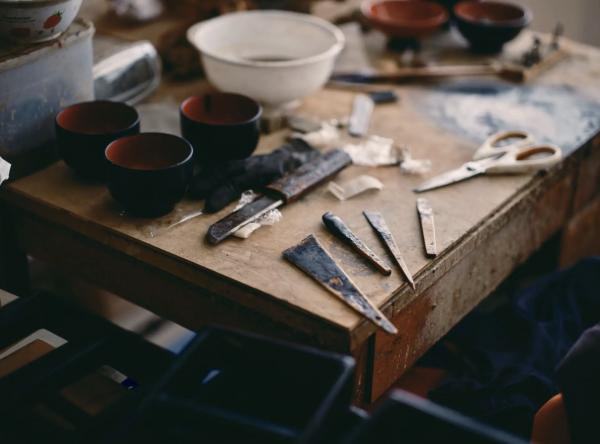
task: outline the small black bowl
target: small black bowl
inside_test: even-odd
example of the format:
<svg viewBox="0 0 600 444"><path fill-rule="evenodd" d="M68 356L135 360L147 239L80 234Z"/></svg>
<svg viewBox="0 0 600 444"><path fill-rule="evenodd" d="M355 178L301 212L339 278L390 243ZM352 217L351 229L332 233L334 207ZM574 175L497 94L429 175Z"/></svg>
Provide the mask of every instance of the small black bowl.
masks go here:
<svg viewBox="0 0 600 444"><path fill-rule="evenodd" d="M90 101L76 104L68 107L57 114L55 121L55 126L58 150L60 155L67 165L73 169L80 177L90 180L102 180L106 178L108 166L105 156L105 150L108 144L121 137L140 133L140 120L137 111L132 107L124 103L105 101Z"/></svg>
<svg viewBox="0 0 600 444"><path fill-rule="evenodd" d="M203 166L213 164L217 164L231 160L245 158L251 155L257 147L260 134L260 120L262 113L262 107L255 101L242 95L230 93L209 93L204 95L188 97L180 106L180 119L182 135L193 145L198 163Z"/></svg>
<svg viewBox="0 0 600 444"><path fill-rule="evenodd" d="M455 5L454 10L457 26L460 32L469 42L473 51L481 53L495 53L500 52L504 44L512 40L531 22L532 16L530 10L523 6L506 2L492 1L463 1Z"/></svg>
<svg viewBox="0 0 600 444"><path fill-rule="evenodd" d="M143 133L122 138L113 142L107 147L105 152L106 158L109 163L108 178L108 187L113 198L122 205L127 212L132 215L146 217L160 216L171 211L176 203L182 199L187 189L193 174L193 148L186 140L174 135L159 133Z"/></svg>

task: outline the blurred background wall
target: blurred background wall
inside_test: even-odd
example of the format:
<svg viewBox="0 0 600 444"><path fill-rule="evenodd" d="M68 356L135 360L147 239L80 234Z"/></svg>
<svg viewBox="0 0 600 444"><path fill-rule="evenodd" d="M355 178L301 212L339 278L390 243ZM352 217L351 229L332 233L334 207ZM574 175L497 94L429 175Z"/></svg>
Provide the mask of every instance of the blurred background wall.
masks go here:
<svg viewBox="0 0 600 444"><path fill-rule="evenodd" d="M557 21L561 21L565 27L565 35L572 39L598 46L600 46L600 0L512 0L518 3L528 6L532 9L534 16L533 29L548 32L552 30Z"/></svg>
<svg viewBox="0 0 600 444"><path fill-rule="evenodd" d="M534 14L533 29L544 32L551 32L559 20L565 27L565 35L572 39L600 47L600 0L507 0L530 7ZM340 3L333 0L325 0L315 3L315 7L323 10L340 8ZM344 0L350 9L360 4L361 0Z"/></svg>

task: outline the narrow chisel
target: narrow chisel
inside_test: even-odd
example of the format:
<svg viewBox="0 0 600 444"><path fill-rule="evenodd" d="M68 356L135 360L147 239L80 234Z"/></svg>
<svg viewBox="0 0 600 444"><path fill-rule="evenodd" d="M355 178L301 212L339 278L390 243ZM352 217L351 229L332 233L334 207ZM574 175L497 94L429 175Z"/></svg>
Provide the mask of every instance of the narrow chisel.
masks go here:
<svg viewBox="0 0 600 444"><path fill-rule="evenodd" d="M368 260L382 273L389 276L392 272L391 268L381 259L351 231L349 227L344 223L342 219L334 215L330 212L326 212L322 217L323 222L330 232L350 246L363 257Z"/></svg>
<svg viewBox="0 0 600 444"><path fill-rule="evenodd" d="M419 214L424 244L427 256L432 257L437 256L437 249L433 211L428 201L424 198L417 198L417 210Z"/></svg>
<svg viewBox="0 0 600 444"><path fill-rule="evenodd" d="M284 251L283 257L314 279L320 284L351 307L390 334L397 334L397 329L385 316L355 285L318 241L312 233L299 244Z"/></svg>
<svg viewBox="0 0 600 444"><path fill-rule="evenodd" d="M415 283L409 270L401 254L396 242L383 217L380 213L365 211L363 213L370 224L377 233L384 243L398 264L409 283L414 291L416 288Z"/></svg>

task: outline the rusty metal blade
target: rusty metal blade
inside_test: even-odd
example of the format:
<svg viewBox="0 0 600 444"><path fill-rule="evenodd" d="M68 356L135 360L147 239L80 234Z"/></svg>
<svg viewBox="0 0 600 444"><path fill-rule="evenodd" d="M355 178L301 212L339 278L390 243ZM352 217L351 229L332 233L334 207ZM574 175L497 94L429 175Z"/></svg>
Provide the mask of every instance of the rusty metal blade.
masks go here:
<svg viewBox="0 0 600 444"><path fill-rule="evenodd" d="M342 219L334 215L330 212L326 212L322 217L323 222L330 232L343 241L352 247L363 257L375 266L379 271L385 275L390 275L392 272L391 268L374 252L355 235L348 226L344 223Z"/></svg>
<svg viewBox="0 0 600 444"><path fill-rule="evenodd" d="M423 198L417 198L417 209L420 219L421 226L424 244L427 256L434 257L438 255L437 250L434 219L433 211L427 199Z"/></svg>
<svg viewBox="0 0 600 444"><path fill-rule="evenodd" d="M310 276L351 307L390 334L397 334L397 329L385 316L355 285L318 241L312 233L299 244L284 251L282 256Z"/></svg>
<svg viewBox="0 0 600 444"><path fill-rule="evenodd" d="M334 149L302 165L296 170L277 180L266 187L268 194L248 204L218 221L209 228L206 236L208 241L213 244L217 244L225 239L238 229L255 220L266 212L296 200L306 193L329 179L352 163L350 156L341 149Z"/></svg>
<svg viewBox="0 0 600 444"><path fill-rule="evenodd" d="M363 213L366 218L375 231L376 231L396 261L414 291L416 288L413 278L401 254L396 242L383 217L380 212L374 212L364 211Z"/></svg>
<svg viewBox="0 0 600 444"><path fill-rule="evenodd" d="M211 244L216 244L222 241L228 237L233 233L247 224L254 221L267 212L283 205L285 203L280 199L274 199L268 196L262 196L223 218L209 227L206 237Z"/></svg>

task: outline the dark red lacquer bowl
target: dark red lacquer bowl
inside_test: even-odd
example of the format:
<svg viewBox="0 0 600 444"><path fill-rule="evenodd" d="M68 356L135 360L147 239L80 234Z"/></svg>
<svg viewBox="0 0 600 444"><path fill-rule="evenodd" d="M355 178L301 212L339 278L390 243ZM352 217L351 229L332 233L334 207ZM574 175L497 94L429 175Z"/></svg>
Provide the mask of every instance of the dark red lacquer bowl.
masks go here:
<svg viewBox="0 0 600 444"><path fill-rule="evenodd" d="M122 205L127 212L133 215L147 217L163 215L171 211L176 203L182 199L188 187L193 175L193 149L189 142L178 136L160 133L144 133L122 138L113 142L106 148L105 155L109 164L108 179L108 187L113 198Z"/></svg>
<svg viewBox="0 0 600 444"><path fill-rule="evenodd" d="M449 16L447 10L440 4L432 1L410 0L364 0L361 7L362 14L372 26L381 31L390 37L406 39L411 38L421 38L431 34L440 28L448 21Z"/></svg>
<svg viewBox="0 0 600 444"><path fill-rule="evenodd" d="M80 176L86 179L95 180L105 179L108 166L104 153L108 144L121 137L140 133L140 120L136 109L124 103L106 101L93 101L76 104L68 107L57 114L55 121L55 127L58 151L64 162Z"/></svg>

